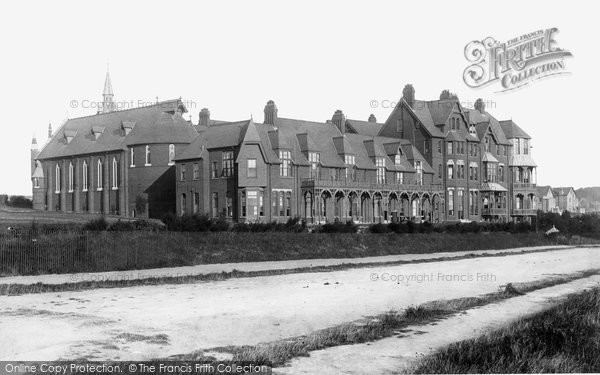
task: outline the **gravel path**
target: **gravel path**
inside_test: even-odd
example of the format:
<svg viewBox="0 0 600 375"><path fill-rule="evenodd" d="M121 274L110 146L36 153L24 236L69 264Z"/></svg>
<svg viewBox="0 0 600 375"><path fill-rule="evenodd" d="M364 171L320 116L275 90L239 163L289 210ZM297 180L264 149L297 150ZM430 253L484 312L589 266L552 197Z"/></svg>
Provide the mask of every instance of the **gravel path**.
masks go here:
<svg viewBox="0 0 600 375"><path fill-rule="evenodd" d="M469 310L464 313L430 324L411 327L397 336L386 338L378 341L362 344L340 346L311 352L309 357L294 358L288 367L274 369L274 374L334 374L357 375L397 373L408 370L413 363L421 357L455 342L475 338L491 330L497 329L522 317L543 311L570 294L594 287L600 286L600 276L596 275L591 277L531 292L527 294Z"/></svg>
<svg viewBox="0 0 600 375"><path fill-rule="evenodd" d="M229 345L256 344L304 334L343 323L429 301L478 295L493 292L508 282L523 282L600 267L600 251L596 248L575 248L498 257L484 257L436 262L378 266L335 271L233 279L177 285L163 285L91 290L79 292L47 293L0 297L0 360L48 360L72 358L138 360L160 357Z"/></svg>

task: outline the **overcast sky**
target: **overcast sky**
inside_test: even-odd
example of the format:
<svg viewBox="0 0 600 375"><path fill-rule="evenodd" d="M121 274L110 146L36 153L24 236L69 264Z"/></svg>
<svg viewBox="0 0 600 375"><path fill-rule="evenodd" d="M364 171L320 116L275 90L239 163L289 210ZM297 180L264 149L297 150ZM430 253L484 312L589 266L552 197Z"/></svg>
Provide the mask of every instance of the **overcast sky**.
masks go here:
<svg viewBox="0 0 600 375"><path fill-rule="evenodd" d="M0 17L2 56L0 63L0 92L4 126L0 140L0 193L31 195L30 166L30 144L33 133L43 145L49 121L55 129L66 119L95 113L95 108L81 108L89 101L100 101L108 62L116 101L132 103L183 97L195 123L201 107L209 107L212 118L223 120L255 119L262 122L264 103L273 98L282 117L324 121L338 108L350 118L366 120L371 112L384 122L391 108L372 108L371 101L397 101L406 82L414 85L417 99L437 99L444 88L456 93L462 101L471 102L480 97L494 103L486 108L499 119L512 119L533 137L533 156L538 165L538 184L581 186L600 186L597 162L600 138L599 103L597 8L593 2L512 1L490 2L311 1L117 2L26 2L5 3ZM498 94L499 85L474 90L465 85L461 76L468 63L463 54L466 43L491 36L503 42L535 30L558 27L557 42L560 47L571 51L575 57L565 60L569 74L541 80L519 90Z"/></svg>

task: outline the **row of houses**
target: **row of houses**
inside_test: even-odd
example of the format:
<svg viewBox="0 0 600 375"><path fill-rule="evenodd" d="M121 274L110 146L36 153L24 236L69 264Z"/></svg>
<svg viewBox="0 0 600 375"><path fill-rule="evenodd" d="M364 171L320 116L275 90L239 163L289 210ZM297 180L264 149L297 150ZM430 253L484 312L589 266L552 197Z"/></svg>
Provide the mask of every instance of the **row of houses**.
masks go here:
<svg viewBox="0 0 600 375"><path fill-rule="evenodd" d="M580 206L580 201L573 187L561 187L541 186L537 186L537 198L539 203L538 208L544 212L552 212L561 214L566 211L573 213L585 213L585 208Z"/></svg>
<svg viewBox="0 0 600 375"><path fill-rule="evenodd" d="M171 212L179 215L202 213L235 221L282 221L299 216L311 223L341 220L370 223L406 219L420 221L531 221L541 204L537 185L537 167L531 155L531 137L512 120L500 121L487 111L481 98L472 109L463 107L457 96L444 89L437 100L417 100L412 85L405 85L401 99L383 123L372 115L366 120L351 119L341 110L336 110L330 119L320 122L281 117L274 101L266 102L262 124L253 120L225 121L212 119L209 109L201 109L197 125L182 117L188 111L181 99L159 102L145 107L115 111L110 77L107 72L101 110L95 115L68 120L54 133L49 130L49 140L40 151L34 138L32 149L32 180L34 208L39 210L102 213L132 217L160 218Z"/></svg>

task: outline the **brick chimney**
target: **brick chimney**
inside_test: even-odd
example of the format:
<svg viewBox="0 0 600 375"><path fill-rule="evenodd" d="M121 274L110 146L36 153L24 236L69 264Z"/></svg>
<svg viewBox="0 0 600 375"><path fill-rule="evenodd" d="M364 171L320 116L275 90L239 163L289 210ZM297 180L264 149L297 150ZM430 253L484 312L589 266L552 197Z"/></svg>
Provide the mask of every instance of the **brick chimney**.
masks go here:
<svg viewBox="0 0 600 375"><path fill-rule="evenodd" d="M48 129L48 139L52 138L52 132L53 134L52 127L51 122L50 124L49 122Z"/></svg>
<svg viewBox="0 0 600 375"><path fill-rule="evenodd" d="M403 98L409 105L409 106L413 107L414 102L415 98L415 90L412 85L413 84L406 84L403 90Z"/></svg>
<svg viewBox="0 0 600 375"><path fill-rule="evenodd" d="M265 106L264 111L264 119L263 123L265 124L272 125L276 125L277 119L277 114L278 110L276 105L274 101L273 100L269 100Z"/></svg>
<svg viewBox="0 0 600 375"><path fill-rule="evenodd" d="M480 113L484 113L485 111L485 104L481 98L478 98L475 103L475 109L479 111Z"/></svg>
<svg viewBox="0 0 600 375"><path fill-rule="evenodd" d="M346 122L346 118L342 111L338 109L339 110L336 110L332 117L332 122L338 129L344 135L346 126L345 127Z"/></svg>
<svg viewBox="0 0 600 375"><path fill-rule="evenodd" d="M368 117L368 122L372 123L376 123L377 121L376 116L375 118L374 114L370 114L369 119Z"/></svg>
<svg viewBox="0 0 600 375"><path fill-rule="evenodd" d="M198 125L203 126L210 126L210 111L207 109L209 108L202 108L199 114L199 121Z"/></svg>

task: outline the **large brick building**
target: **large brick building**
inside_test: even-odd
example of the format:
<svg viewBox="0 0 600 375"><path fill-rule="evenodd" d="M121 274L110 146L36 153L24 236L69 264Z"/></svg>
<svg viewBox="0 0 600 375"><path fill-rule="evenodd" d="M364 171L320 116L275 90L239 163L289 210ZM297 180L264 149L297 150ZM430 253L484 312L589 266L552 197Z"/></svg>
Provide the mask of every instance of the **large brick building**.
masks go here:
<svg viewBox="0 0 600 375"><path fill-rule="evenodd" d="M102 104L99 114L67 120L54 134L49 134L49 140L41 151L37 151L37 142L32 142L32 167L33 203L34 209L53 211L101 213L124 216L161 217L167 212L175 212L175 176L174 157L177 150L188 145L198 134L193 125L181 117L187 110L180 100L162 101L146 107L115 111L111 83L107 73Z"/></svg>
<svg viewBox="0 0 600 375"><path fill-rule="evenodd" d="M435 101L416 100L413 86L406 84L402 97L385 122L379 123L372 114L367 121L348 119L341 110L336 110L329 121L317 122L280 117L274 101L267 101L262 124L251 119L233 122L211 120L209 109L202 109L197 126L180 117L187 109L177 100L125 111L113 111L111 82L107 77L102 112L95 115L66 121L40 153L32 150L32 175L35 209L100 212L129 216L159 217L171 211L179 214L205 213L214 217L221 216L233 221L282 221L298 216L312 223L330 221L383 222L401 218L435 222L467 220L514 221L531 220L536 210L536 166L531 157L530 137L512 121L499 121L486 111L484 103L478 99L474 109L463 108L457 97L446 90Z"/></svg>

